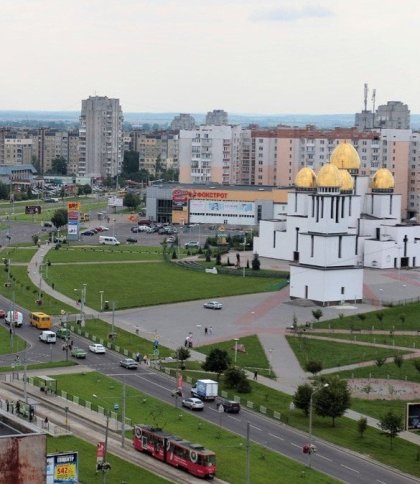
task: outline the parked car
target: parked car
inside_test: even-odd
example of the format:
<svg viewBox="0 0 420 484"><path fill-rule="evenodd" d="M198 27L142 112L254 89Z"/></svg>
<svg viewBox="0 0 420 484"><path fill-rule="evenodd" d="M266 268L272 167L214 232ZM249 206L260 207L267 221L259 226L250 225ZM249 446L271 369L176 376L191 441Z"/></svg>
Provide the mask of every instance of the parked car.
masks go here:
<svg viewBox="0 0 420 484"><path fill-rule="evenodd" d="M175 237L171 236L169 238L168 236L165 240L166 243L170 243L171 244L175 242Z"/></svg>
<svg viewBox="0 0 420 484"><path fill-rule="evenodd" d="M120 366L127 369L136 369L138 368L138 364L134 359L128 358L126 358L120 361Z"/></svg>
<svg viewBox="0 0 420 484"><path fill-rule="evenodd" d="M128 237L126 240L127 243L137 243L137 239L133 237Z"/></svg>
<svg viewBox="0 0 420 484"><path fill-rule="evenodd" d="M240 403L233 400L229 400L224 398L219 397L218 399L217 397L216 404L219 409L220 404L221 405L222 405L224 412L229 413L239 413L240 411Z"/></svg>
<svg viewBox="0 0 420 484"><path fill-rule="evenodd" d="M134 226L130 228L131 232L134 233L139 233L140 231L138 226Z"/></svg>
<svg viewBox="0 0 420 484"><path fill-rule="evenodd" d="M190 409L191 410L202 410L204 409L204 405L203 401L197 398L191 397L189 398L183 399L182 404L182 406Z"/></svg>
<svg viewBox="0 0 420 484"><path fill-rule="evenodd" d="M105 226L99 226L94 229L98 232L102 232L109 231L109 228Z"/></svg>
<svg viewBox="0 0 420 484"><path fill-rule="evenodd" d="M139 225L138 227L138 231L141 232L151 232L151 228L147 225Z"/></svg>
<svg viewBox="0 0 420 484"><path fill-rule="evenodd" d="M97 233L93 230L85 230L81 232L81 235L84 236L93 236Z"/></svg>
<svg viewBox="0 0 420 484"><path fill-rule="evenodd" d="M204 304L204 306L205 308L219 310L223 308L223 304L217 301L208 301L208 302Z"/></svg>
<svg viewBox="0 0 420 484"><path fill-rule="evenodd" d="M106 348L101 344L95 344L97 343L89 345L89 351L90 351L97 354L105 354L106 352Z"/></svg>
<svg viewBox="0 0 420 484"><path fill-rule="evenodd" d="M78 347L73 347L73 349L71 351L71 356L72 356L78 359L82 359L86 358L87 352L82 349Z"/></svg>
<svg viewBox="0 0 420 484"><path fill-rule="evenodd" d="M1 319L5 318L6 314L5 310L1 309L0 310L0 319Z"/></svg>
<svg viewBox="0 0 420 484"><path fill-rule="evenodd" d="M185 247L186 249L193 248L198 248L200 247L200 243L197 241L187 241L189 242L185 243Z"/></svg>

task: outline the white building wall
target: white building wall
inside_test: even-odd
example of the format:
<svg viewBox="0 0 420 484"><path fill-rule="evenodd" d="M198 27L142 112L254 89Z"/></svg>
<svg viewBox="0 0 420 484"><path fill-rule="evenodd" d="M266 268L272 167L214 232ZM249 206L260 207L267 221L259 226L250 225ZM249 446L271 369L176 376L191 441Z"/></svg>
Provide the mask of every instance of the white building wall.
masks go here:
<svg viewBox="0 0 420 484"><path fill-rule="evenodd" d="M345 205L345 197L338 194L335 195L318 194L309 196L308 231L322 233L342 233L347 232L348 225L347 216L342 217L342 206ZM344 215L346 215L346 211L344 209Z"/></svg>
<svg viewBox="0 0 420 484"><path fill-rule="evenodd" d="M363 268L346 269L325 270L300 266L291 265L290 270L290 298L306 298L317 302L328 303L350 300L361 300L363 297ZM344 294L341 293L343 288Z"/></svg>
<svg viewBox="0 0 420 484"><path fill-rule="evenodd" d="M299 253L300 255L299 262L303 264L308 264L323 267L333 267L357 265L357 256L355 253L356 237L352 236L341 236L341 250L339 250L340 241L340 237L325 237L312 234L301 234L299 242Z"/></svg>
<svg viewBox="0 0 420 484"><path fill-rule="evenodd" d="M392 218L397 220L399 224L401 220L401 195L392 193L393 194L385 193L370 193L366 195L365 202L365 212L370 215L380 218Z"/></svg>

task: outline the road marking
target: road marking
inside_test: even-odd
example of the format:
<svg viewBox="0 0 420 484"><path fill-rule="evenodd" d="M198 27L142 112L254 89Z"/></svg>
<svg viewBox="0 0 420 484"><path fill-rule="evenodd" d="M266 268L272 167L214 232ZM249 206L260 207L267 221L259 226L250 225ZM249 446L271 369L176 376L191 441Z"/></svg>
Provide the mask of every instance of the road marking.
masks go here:
<svg viewBox="0 0 420 484"><path fill-rule="evenodd" d="M251 427L259 431L262 431L262 429L251 424L250 427Z"/></svg>
<svg viewBox="0 0 420 484"><path fill-rule="evenodd" d="M330 462L334 461L333 460L320 454L316 454L318 455L316 456L324 459Z"/></svg>
<svg viewBox="0 0 420 484"><path fill-rule="evenodd" d="M386 483L378 479L377 479L376 483L377 482L381 484L386 484Z"/></svg>
<svg viewBox="0 0 420 484"><path fill-rule="evenodd" d="M291 442L291 445L296 447L300 449L301 449L301 445L299 445L295 443Z"/></svg>
<svg viewBox="0 0 420 484"><path fill-rule="evenodd" d="M349 470L359 474L360 473L359 471L345 465L341 464L339 464L343 467Z"/></svg>
<svg viewBox="0 0 420 484"><path fill-rule="evenodd" d="M268 435L270 436L278 439L284 441L284 438L281 437L270 433Z"/></svg>
<svg viewBox="0 0 420 484"><path fill-rule="evenodd" d="M234 417L230 415L229 414L229 418L230 418L239 422L241 422L241 419L236 417Z"/></svg>

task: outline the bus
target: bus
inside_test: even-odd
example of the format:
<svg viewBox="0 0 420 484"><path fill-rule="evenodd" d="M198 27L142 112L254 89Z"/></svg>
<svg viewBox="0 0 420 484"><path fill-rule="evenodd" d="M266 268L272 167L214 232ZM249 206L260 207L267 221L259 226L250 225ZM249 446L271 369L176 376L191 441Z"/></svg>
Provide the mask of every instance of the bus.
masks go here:
<svg viewBox="0 0 420 484"><path fill-rule="evenodd" d="M183 470L197 477L210 479L214 478L216 471L216 454L199 444L194 444L183 439L166 432L159 428L155 428L147 425L137 424L133 430L133 447L137 450L148 454L155 458L168 464Z"/></svg>
<svg viewBox="0 0 420 484"><path fill-rule="evenodd" d="M52 323L51 316L46 314L42 312L32 312L30 315L30 320L29 318L30 325L43 330L47 330L51 329L52 325Z"/></svg>
<svg viewBox="0 0 420 484"><path fill-rule="evenodd" d="M90 217L89 213L81 213L80 216L80 221L83 222L88 222L90 221Z"/></svg>

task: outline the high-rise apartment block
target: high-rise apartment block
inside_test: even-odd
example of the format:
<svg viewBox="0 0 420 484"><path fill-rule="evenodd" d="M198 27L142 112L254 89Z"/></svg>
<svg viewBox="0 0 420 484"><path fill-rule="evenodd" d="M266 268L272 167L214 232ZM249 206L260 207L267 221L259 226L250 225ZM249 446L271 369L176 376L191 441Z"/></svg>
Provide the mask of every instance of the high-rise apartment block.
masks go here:
<svg viewBox="0 0 420 484"><path fill-rule="evenodd" d="M88 176L101 178L105 178L109 176L114 177L120 172L123 158L123 133L122 129L123 121L123 116L121 107L118 99L112 99L105 97L94 96L82 101L82 109L80 118L79 139L79 159L78 174L82 176Z"/></svg>
<svg viewBox="0 0 420 484"><path fill-rule="evenodd" d="M407 105L399 101L390 101L385 105L379 105L376 111L364 109L363 111L355 114L355 127L360 130L383 129L410 129L410 111Z"/></svg>
<svg viewBox="0 0 420 484"><path fill-rule="evenodd" d="M196 124L194 117L189 114L184 113L180 113L182 114L177 115L172 121L170 126L171 130L179 130L183 129L186 130L190 130L195 128Z"/></svg>
<svg viewBox="0 0 420 484"><path fill-rule="evenodd" d="M219 110L217 109L207 113L205 123L207 125L221 126L229 124L228 123L228 113L223 110Z"/></svg>

